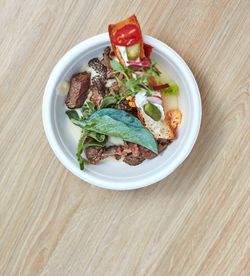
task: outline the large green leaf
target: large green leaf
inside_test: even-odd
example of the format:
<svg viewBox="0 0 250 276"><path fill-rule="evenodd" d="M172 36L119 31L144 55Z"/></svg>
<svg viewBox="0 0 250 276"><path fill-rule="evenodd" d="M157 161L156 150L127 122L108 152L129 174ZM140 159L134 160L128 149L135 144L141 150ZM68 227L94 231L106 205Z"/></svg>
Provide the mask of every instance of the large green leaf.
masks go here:
<svg viewBox="0 0 250 276"><path fill-rule="evenodd" d="M157 144L153 136L141 123L138 119L124 111L112 109L103 109L94 113L88 120L82 121L75 121L73 122L84 129L84 130L97 132L108 136L112 136L121 138L126 141L135 143L145 147L154 152L158 154Z"/></svg>
<svg viewBox="0 0 250 276"><path fill-rule="evenodd" d="M111 108L104 108L92 114L89 119L92 119L106 115L114 119L122 122L132 127L144 128L144 127L141 123L141 121L134 116L125 111Z"/></svg>

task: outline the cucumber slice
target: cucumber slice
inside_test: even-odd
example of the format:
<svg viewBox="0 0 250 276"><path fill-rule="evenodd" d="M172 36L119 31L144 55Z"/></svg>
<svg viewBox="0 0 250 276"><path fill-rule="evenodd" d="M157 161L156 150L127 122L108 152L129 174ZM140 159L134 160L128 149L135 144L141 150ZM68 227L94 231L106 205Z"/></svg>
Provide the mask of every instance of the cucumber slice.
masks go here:
<svg viewBox="0 0 250 276"><path fill-rule="evenodd" d="M129 60L135 60L139 57L140 53L140 43L136 43L138 44L135 44L131 46L126 47L126 51L128 59Z"/></svg>
<svg viewBox="0 0 250 276"><path fill-rule="evenodd" d="M161 118L161 113L159 109L153 104L152 103L148 103L143 106L143 108L145 113L154 120L157 121L159 121Z"/></svg>

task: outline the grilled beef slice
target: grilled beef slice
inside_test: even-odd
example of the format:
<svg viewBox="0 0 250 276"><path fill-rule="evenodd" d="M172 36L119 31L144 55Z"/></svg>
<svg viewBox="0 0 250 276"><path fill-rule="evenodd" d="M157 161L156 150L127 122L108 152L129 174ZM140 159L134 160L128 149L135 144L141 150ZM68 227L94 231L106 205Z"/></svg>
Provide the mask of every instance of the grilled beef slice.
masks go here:
<svg viewBox="0 0 250 276"><path fill-rule="evenodd" d="M99 147L97 147L91 146L93 147L88 147L85 151L86 156L90 163L92 164L96 164L103 159L102 156L102 155L104 151L104 149Z"/></svg>
<svg viewBox="0 0 250 276"><path fill-rule="evenodd" d="M102 96L103 98L106 94L106 90L107 90L105 85L105 81L99 76L95 76L93 77L92 78L92 84L97 88L99 92Z"/></svg>
<svg viewBox="0 0 250 276"><path fill-rule="evenodd" d="M88 63L89 67L91 67L96 73L97 74L92 77L91 81L94 86L96 86L100 94L104 97L106 94L106 90L107 90L105 85L107 80L107 67L97 58L92 58Z"/></svg>
<svg viewBox="0 0 250 276"><path fill-rule="evenodd" d="M127 164L132 166L136 166L140 164L145 160L142 156L138 156L136 157L131 154L127 155L123 160L123 162L127 163Z"/></svg>
<svg viewBox="0 0 250 276"><path fill-rule="evenodd" d="M91 98L90 96L90 100L94 103L96 107L99 107L103 99L103 97L96 86L92 85L90 88L90 89L92 93Z"/></svg>
<svg viewBox="0 0 250 276"><path fill-rule="evenodd" d="M111 51L111 48L108 46L104 49L103 58L101 61L101 62L107 69L111 69L110 61L111 61L110 55Z"/></svg>
<svg viewBox="0 0 250 276"><path fill-rule="evenodd" d="M168 146L170 143L171 145L171 140L161 138L157 140L158 146L158 152L160 153L165 150Z"/></svg>
<svg viewBox="0 0 250 276"><path fill-rule="evenodd" d="M94 69L97 74L104 80L108 79L107 78L107 67L103 65L99 59L97 58L93 58L88 62L88 66Z"/></svg>
<svg viewBox="0 0 250 276"><path fill-rule="evenodd" d="M86 99L88 94L88 90L90 86L90 78L91 74L87 72L81 72L83 73L78 73L72 76L71 80L70 81L70 88L68 94L65 99L65 104L66 104L68 108L77 108L81 107L84 103Z"/></svg>
<svg viewBox="0 0 250 276"><path fill-rule="evenodd" d="M124 142L124 146L113 146L106 148L91 147L87 149L86 149L85 153L87 157L91 164L96 164L100 161L110 156L114 156L118 161L121 157L124 157L123 162L124 162L132 166L135 166L141 164L144 160L148 159L152 159L158 155L143 146L136 145L138 144L128 142ZM170 143L171 141L165 139L161 139L157 141L158 145L158 149L159 153L166 149L166 148Z"/></svg>
<svg viewBox="0 0 250 276"><path fill-rule="evenodd" d="M124 145L116 146L112 146L107 148L91 147L87 148L85 151L86 156L91 164L96 164L100 161L105 159L108 157L113 156L118 160L124 157L123 162L124 162L132 166L135 166L141 164L144 160L148 159L152 159L158 155L143 146L142 146L129 142L124 142ZM171 142L170 140L164 139L159 139L158 141L157 139L158 148L158 152L160 153L166 149L167 147Z"/></svg>
<svg viewBox="0 0 250 276"><path fill-rule="evenodd" d="M130 153L126 156L125 157L123 161L128 164L134 166L141 164L145 159L152 159L157 156L157 154L142 146L138 146L138 155L137 153L135 156L134 152ZM158 147L158 152L160 153L167 148L167 147L171 142L170 140L164 139L160 139L157 141ZM137 146L138 145L134 144L135 145ZM132 144L134 143L129 143Z"/></svg>

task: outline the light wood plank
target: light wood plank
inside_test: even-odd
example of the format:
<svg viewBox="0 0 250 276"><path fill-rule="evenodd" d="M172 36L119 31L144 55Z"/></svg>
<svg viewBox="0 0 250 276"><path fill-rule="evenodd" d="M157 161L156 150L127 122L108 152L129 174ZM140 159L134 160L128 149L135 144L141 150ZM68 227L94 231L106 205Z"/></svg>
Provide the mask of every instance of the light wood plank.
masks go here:
<svg viewBox="0 0 250 276"><path fill-rule="evenodd" d="M0 127L0 275L250 275L250 97L250 1L236 1L141 1L90 0L74 1L38 0L1 0L0 5ZM203 117L201 131L196 145L188 159L169 177L157 184L140 190L124 192L110 191L96 188L78 179L65 169L54 156L44 135L41 118L41 105L45 84L54 65L65 52L77 43L93 35L107 31L107 26L134 13L138 16L144 33L160 39L175 49L188 63L197 79L201 92L203 107Z"/></svg>

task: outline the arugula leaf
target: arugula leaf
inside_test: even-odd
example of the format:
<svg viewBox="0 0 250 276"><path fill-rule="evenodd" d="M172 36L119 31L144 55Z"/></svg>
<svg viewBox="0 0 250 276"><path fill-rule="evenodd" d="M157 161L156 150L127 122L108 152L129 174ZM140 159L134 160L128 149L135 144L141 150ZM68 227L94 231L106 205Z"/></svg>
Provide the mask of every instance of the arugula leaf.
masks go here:
<svg viewBox="0 0 250 276"><path fill-rule="evenodd" d="M80 118L76 110L68 110L65 112L70 120L72 120L70 119L80 120Z"/></svg>
<svg viewBox="0 0 250 276"><path fill-rule="evenodd" d="M133 92L139 92L137 91L141 89L139 87L138 85L140 84L140 80L139 79L135 79L131 78L130 80L125 83L125 87L129 90Z"/></svg>
<svg viewBox="0 0 250 276"><path fill-rule="evenodd" d="M117 60L113 59L110 61L110 64L113 70L114 70L118 72L122 73L124 72L124 68L123 67Z"/></svg>
<svg viewBox="0 0 250 276"><path fill-rule="evenodd" d="M85 101L84 105L83 105L81 110L82 114L82 120L83 120L87 119L90 115L96 111L94 103L88 100L89 101Z"/></svg>
<svg viewBox="0 0 250 276"><path fill-rule="evenodd" d="M83 132L82 133L79 140L77 148L77 154L76 152L77 159L79 163L80 169L83 170L84 170L85 165L89 164L88 160L87 160L82 157L82 153L84 149L84 141L85 141L87 137L87 133Z"/></svg>
<svg viewBox="0 0 250 276"><path fill-rule="evenodd" d="M125 83L123 81L119 79L116 75L112 76L114 77L116 81L119 85L123 85Z"/></svg>
<svg viewBox="0 0 250 276"><path fill-rule="evenodd" d="M121 98L118 101L118 102L127 97L128 96L135 96L138 92L142 90L142 89L146 91L147 95L152 95L153 91L152 87L150 85L150 77L154 77L155 79L159 79L160 73L155 66L156 66L156 62L152 61L150 68L145 71L141 71L145 74L142 76L134 72L131 68L127 67L125 68L115 60L111 60L111 67L117 72L119 72L123 74L126 78L125 80L119 80L116 75L115 77L118 84L124 87L127 92L125 96L120 94Z"/></svg>
<svg viewBox="0 0 250 276"><path fill-rule="evenodd" d="M96 141L101 142L101 143L105 141L106 137L105 135L91 131L89 133L88 131L88 136L96 140Z"/></svg>
<svg viewBox="0 0 250 276"><path fill-rule="evenodd" d="M116 60L114 59L110 61L111 68L115 71L120 73L124 75L127 80L129 80L128 74L128 70L130 69L126 68L126 69Z"/></svg>
<svg viewBox="0 0 250 276"><path fill-rule="evenodd" d="M146 76L148 77L152 76L156 78L160 76L160 74L159 70L157 70L156 66L157 64L155 60L152 60L150 67L145 73Z"/></svg>
<svg viewBox="0 0 250 276"><path fill-rule="evenodd" d="M117 97L112 96L108 96L106 97L102 100L100 107L98 108L101 109L102 109L112 104L116 104L117 102Z"/></svg>
<svg viewBox="0 0 250 276"><path fill-rule="evenodd" d="M86 104L90 110L95 110L95 106L93 102L89 100L85 102L87 103Z"/></svg>
<svg viewBox="0 0 250 276"><path fill-rule="evenodd" d="M120 92L119 96L123 98L122 99L124 99L128 96L135 96L139 91L144 90L147 92L147 95L151 95L153 91L150 87L148 78L145 76L139 76L135 74L136 76L133 77L126 81L120 81L120 85L122 85L125 89L126 93L123 96ZM121 98L120 100L121 102Z"/></svg>
<svg viewBox="0 0 250 276"><path fill-rule="evenodd" d="M124 99L128 96L135 96L138 92L142 90L142 89L145 90L147 95L152 95L153 91L154 91L150 84L150 78L152 77L159 83L161 82L160 77L161 72L158 70L156 66L157 64L155 60L152 60L151 64L149 69L142 71L144 75L141 75L135 72L129 67L124 68L121 64L115 60L112 60L112 67L116 72L120 72L121 73L126 77L126 79L120 80L115 76L117 83L125 88L125 93L121 94L120 92L118 102L122 101ZM170 87L167 93L175 94L178 93L176 89L176 87Z"/></svg>
<svg viewBox="0 0 250 276"><path fill-rule="evenodd" d="M94 146L99 147L104 147L105 143L106 142L98 142L94 140L91 140L90 142L83 144L83 150L85 150L90 147Z"/></svg>
<svg viewBox="0 0 250 276"><path fill-rule="evenodd" d="M86 159L82 157L82 155L83 151L92 146L104 147L105 143L105 135L92 132L84 131L81 134L80 138L78 143L76 156L81 170L84 170L85 165L89 164L89 161ZM87 143L85 143L87 137L93 137L94 139L92 139ZM94 140L97 136L102 137L104 137L104 139ZM95 133L96 135L96 136L94 135Z"/></svg>

